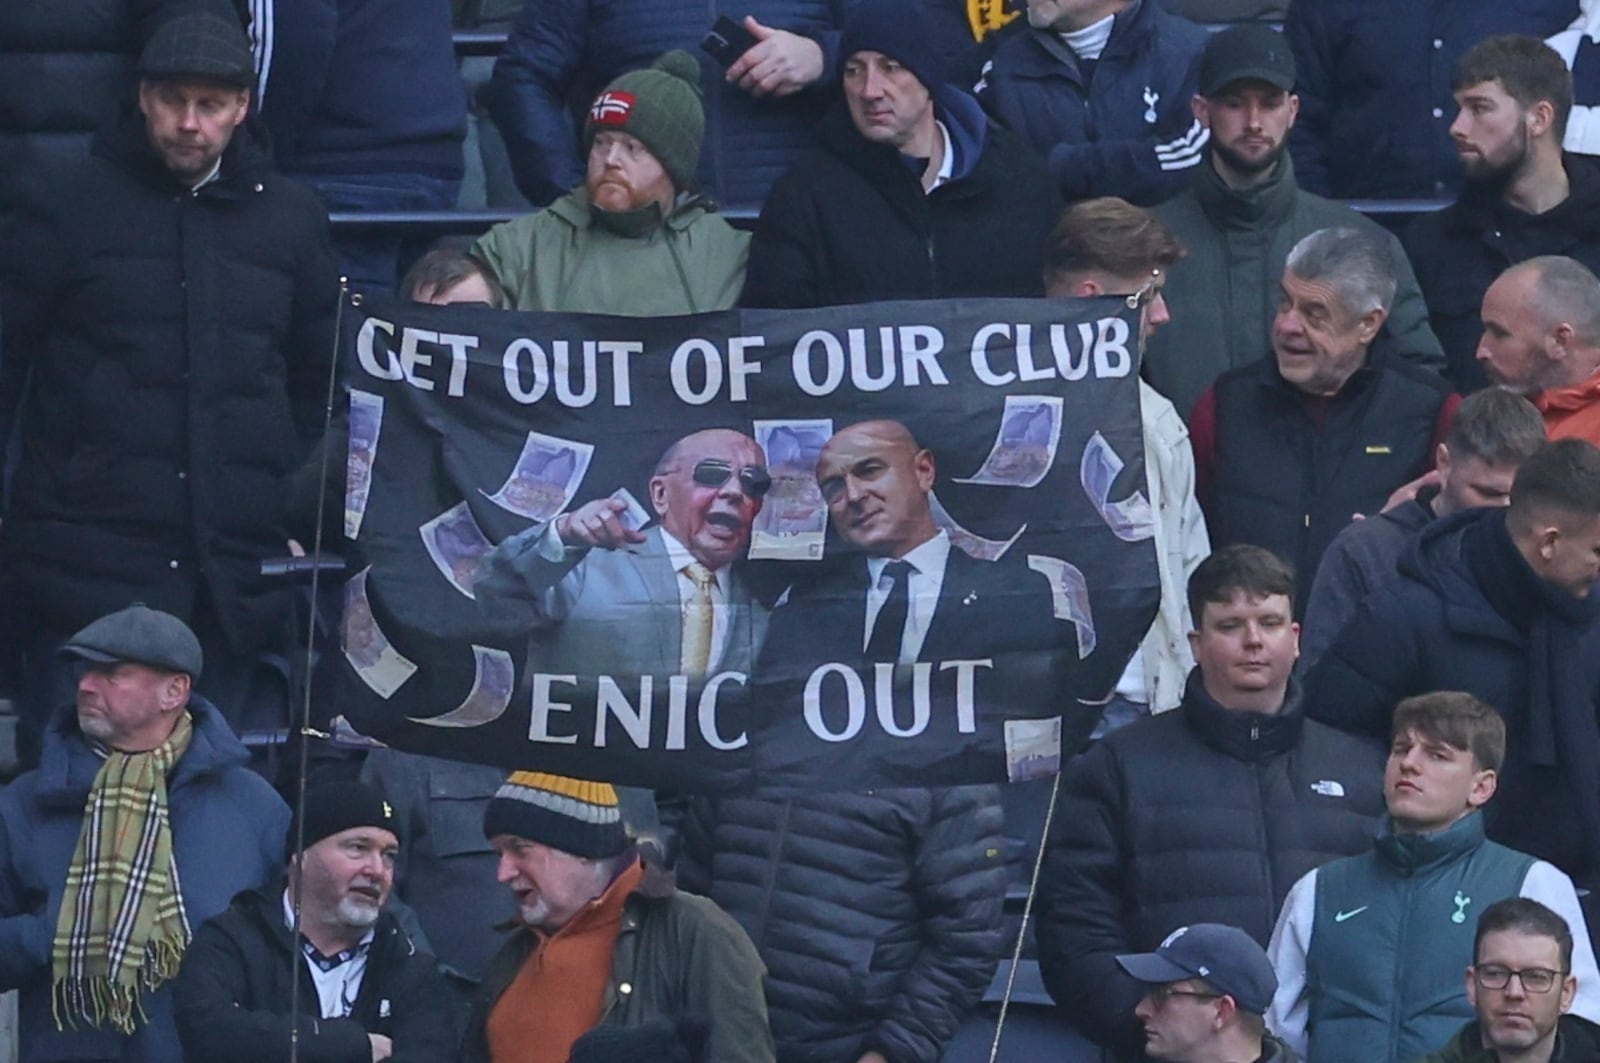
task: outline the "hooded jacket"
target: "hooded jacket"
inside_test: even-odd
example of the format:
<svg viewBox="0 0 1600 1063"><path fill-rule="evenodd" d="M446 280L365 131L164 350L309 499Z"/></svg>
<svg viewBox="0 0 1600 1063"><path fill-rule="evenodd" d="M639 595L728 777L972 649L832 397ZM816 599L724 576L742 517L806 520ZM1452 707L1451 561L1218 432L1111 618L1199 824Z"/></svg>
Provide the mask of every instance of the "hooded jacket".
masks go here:
<svg viewBox="0 0 1600 1063"><path fill-rule="evenodd" d="M1595 880L1595 827L1600 817L1600 728L1594 708L1600 696L1600 596L1577 601L1542 583L1510 542L1504 509L1484 509L1455 514L1426 525L1400 556L1398 577L1371 593L1310 674L1307 714L1340 729L1386 743L1395 704L1405 697L1441 689L1468 691L1491 705L1507 720L1507 746L1496 795L1485 812L1488 837L1554 863L1583 886Z"/></svg>
<svg viewBox="0 0 1600 1063"><path fill-rule="evenodd" d="M897 149L869 141L859 133L843 103L834 109L819 130L820 143L776 183L756 225L742 305L754 307L809 307L897 299L1042 296L1042 244L1055 221L1058 205L1053 183L1042 161L1014 134L988 123L974 98L947 87L936 96L939 117L949 131L956 155L952 179L929 193Z"/></svg>
<svg viewBox="0 0 1600 1063"><path fill-rule="evenodd" d="M1564 1014L1558 1020L1555 1046L1548 1063L1595 1063L1600 1060L1600 1026L1576 1015ZM1464 1026L1443 1048L1415 1062L1418 1063L1498 1063L1499 1057L1495 1051L1484 1046L1482 1042L1480 1024L1475 1020Z"/></svg>
<svg viewBox="0 0 1600 1063"><path fill-rule="evenodd" d="M1330 859L1365 851L1383 807L1380 756L1364 743L1303 717L1297 685L1291 685L1283 710L1274 715L1226 709L1209 696L1196 669L1178 709L1113 731L1068 765L1061 780L1061 799L1047 844L1035 928L1041 972L1051 996L1079 1031L1130 1059L1140 1058L1142 1027L1132 1013L1144 989L1116 966L1115 955L1154 949L1174 928L1198 922L1220 922L1242 928L1264 945L1279 908L1296 879Z"/></svg>
<svg viewBox="0 0 1600 1063"><path fill-rule="evenodd" d="M60 714L45 734L40 767L0 789L0 991L18 989L19 1063L68 1060L167 1063L183 1058L173 1017L173 983L141 995L140 1003L146 1017L130 1038L109 1029L57 1027L51 1004L51 951L67 873L82 827L87 796L102 762L79 731L74 710ZM262 777L248 768L248 755L215 707L197 696L188 703L194 726L192 742L168 779L169 816L185 911L191 930L227 907L232 896L281 874L289 810Z"/></svg>
<svg viewBox="0 0 1600 1063"><path fill-rule="evenodd" d="M1564 163L1569 181L1569 198L1542 214L1530 215L1505 204L1497 191L1469 184L1455 203L1435 213L1420 216L1407 227L1403 239L1427 304L1433 329L1444 349L1447 362L1446 377L1464 394L1484 386L1488 381L1475 355L1482 334L1481 303L1487 289L1505 268L1540 255L1561 255L1575 258L1592 270L1600 270L1600 163L1579 156L1565 155Z"/></svg>

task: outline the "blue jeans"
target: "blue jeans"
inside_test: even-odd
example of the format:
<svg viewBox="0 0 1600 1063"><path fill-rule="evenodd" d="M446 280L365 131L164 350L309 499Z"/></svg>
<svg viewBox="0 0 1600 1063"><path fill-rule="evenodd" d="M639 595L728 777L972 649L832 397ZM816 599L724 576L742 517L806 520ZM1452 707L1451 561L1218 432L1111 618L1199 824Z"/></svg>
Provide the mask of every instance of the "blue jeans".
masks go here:
<svg viewBox="0 0 1600 1063"><path fill-rule="evenodd" d="M314 189L330 212L442 211L455 208L462 181L412 174L334 175L295 174L290 176ZM424 248L427 242L392 228L358 229L337 230L332 241L342 269L353 291L394 293L401 272Z"/></svg>

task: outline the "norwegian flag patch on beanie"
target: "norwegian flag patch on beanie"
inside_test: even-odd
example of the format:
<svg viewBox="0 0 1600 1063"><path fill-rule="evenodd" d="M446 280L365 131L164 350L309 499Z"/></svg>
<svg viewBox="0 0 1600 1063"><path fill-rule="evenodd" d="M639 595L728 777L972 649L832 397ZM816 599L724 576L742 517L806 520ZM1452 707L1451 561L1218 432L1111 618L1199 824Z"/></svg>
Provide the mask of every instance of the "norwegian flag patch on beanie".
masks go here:
<svg viewBox="0 0 1600 1063"><path fill-rule="evenodd" d="M636 102L636 96L630 92L615 90L608 90L595 99L590 111L590 120L597 125L621 126L627 123L628 116Z"/></svg>

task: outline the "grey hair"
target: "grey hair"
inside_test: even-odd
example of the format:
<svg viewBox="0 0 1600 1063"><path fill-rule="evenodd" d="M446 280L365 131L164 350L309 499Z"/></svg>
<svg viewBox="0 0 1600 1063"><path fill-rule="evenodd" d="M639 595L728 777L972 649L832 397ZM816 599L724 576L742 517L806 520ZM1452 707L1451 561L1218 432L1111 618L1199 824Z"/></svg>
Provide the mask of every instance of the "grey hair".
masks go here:
<svg viewBox="0 0 1600 1063"><path fill-rule="evenodd" d="M1302 280L1327 284L1334 289L1345 309L1357 318L1379 309L1387 312L1391 308L1396 290L1394 261L1389 248L1369 232L1347 227L1334 227L1318 230L1301 239L1290 252L1286 261L1286 269Z"/></svg>
<svg viewBox="0 0 1600 1063"><path fill-rule="evenodd" d="M1533 271L1535 283L1528 295L1529 303L1547 329L1563 324L1569 324L1585 345L1600 342L1600 278L1583 264L1569 257L1549 255L1529 259L1511 268Z"/></svg>

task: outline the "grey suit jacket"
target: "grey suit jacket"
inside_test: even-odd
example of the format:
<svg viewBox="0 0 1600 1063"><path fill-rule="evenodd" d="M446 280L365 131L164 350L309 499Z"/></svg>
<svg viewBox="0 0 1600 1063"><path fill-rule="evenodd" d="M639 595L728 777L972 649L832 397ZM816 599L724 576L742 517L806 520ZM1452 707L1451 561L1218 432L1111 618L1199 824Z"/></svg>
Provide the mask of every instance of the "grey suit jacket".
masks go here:
<svg viewBox="0 0 1600 1063"><path fill-rule="evenodd" d="M482 559L473 588L485 618L498 630L530 631L529 671L617 675L640 674L668 675L680 672L682 614L677 582L660 529L651 528L644 543L625 550L568 550L564 561L552 562L537 550L543 527L534 527L507 539ZM752 600L747 587L735 574L727 589L728 629L725 647L716 670L750 673L766 632L768 611Z"/></svg>

